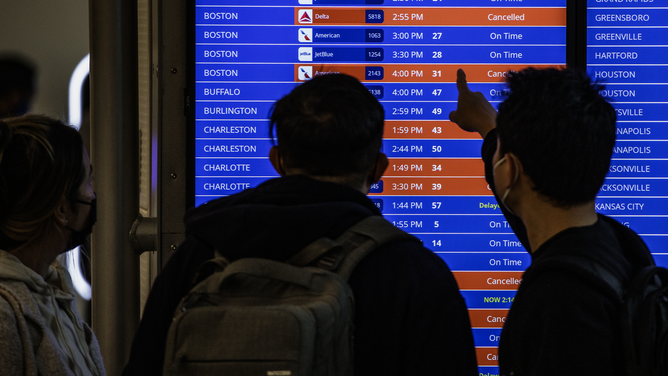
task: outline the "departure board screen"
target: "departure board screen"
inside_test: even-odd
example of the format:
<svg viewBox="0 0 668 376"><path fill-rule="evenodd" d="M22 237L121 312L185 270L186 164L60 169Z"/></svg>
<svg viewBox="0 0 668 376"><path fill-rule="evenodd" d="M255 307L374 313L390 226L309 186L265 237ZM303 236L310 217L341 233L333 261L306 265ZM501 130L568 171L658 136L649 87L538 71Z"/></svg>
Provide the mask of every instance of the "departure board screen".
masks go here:
<svg viewBox="0 0 668 376"><path fill-rule="evenodd" d="M607 86L601 93L610 100L617 112L617 139L608 176L599 194L596 206L598 211L614 218L631 228L640 235L650 248L658 265L668 266L668 125L668 9L665 2L656 0L588 0L587 19L587 66L591 76L604 82Z"/></svg>
<svg viewBox="0 0 668 376"><path fill-rule="evenodd" d="M425 246L441 256L451 268L469 308L481 376L498 374L497 345L504 320L530 258L506 222L486 182L480 152L482 142L477 134L464 132L448 121L449 113L457 107L456 69L464 68L472 91L482 91L495 106L506 96L505 73L530 66L551 67L566 65L567 0L199 0L195 1L195 83L195 205L231 195L278 176L267 158L271 144L268 128L269 113L273 103L301 83L319 75L343 73L357 77L384 106L386 119L382 150L391 162L382 180L371 188L370 197L390 222L423 240Z"/></svg>

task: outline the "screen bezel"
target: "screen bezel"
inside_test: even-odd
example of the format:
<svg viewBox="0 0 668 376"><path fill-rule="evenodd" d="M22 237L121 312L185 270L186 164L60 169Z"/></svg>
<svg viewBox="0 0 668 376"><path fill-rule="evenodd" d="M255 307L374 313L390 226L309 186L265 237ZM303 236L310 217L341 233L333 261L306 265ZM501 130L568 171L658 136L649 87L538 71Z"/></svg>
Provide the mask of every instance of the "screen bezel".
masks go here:
<svg viewBox="0 0 668 376"><path fill-rule="evenodd" d="M186 53L187 75L187 85L185 91L187 139L186 144L186 196L185 201L186 209L194 207L196 202L195 195L195 104L196 97L195 84L196 55L195 57L196 27L195 23L196 11L196 0L187 0L187 44ZM566 66L586 70L586 2L579 0L567 0L566 49Z"/></svg>

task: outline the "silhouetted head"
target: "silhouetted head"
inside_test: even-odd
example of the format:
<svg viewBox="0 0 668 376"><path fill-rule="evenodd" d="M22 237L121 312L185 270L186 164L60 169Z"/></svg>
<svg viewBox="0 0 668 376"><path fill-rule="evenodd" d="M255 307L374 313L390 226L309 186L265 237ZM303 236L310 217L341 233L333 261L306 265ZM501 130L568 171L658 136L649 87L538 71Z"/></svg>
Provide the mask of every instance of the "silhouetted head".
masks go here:
<svg viewBox="0 0 668 376"><path fill-rule="evenodd" d="M520 160L526 174L532 181L534 190L560 207L568 207L593 201L602 185L609 168L616 135L616 111L599 93L604 86L592 82L585 72L573 69L536 69L530 68L519 72L510 72L507 79L510 90L509 97L498 107L497 128L500 145L499 156L510 152Z"/></svg>
<svg viewBox="0 0 668 376"><path fill-rule="evenodd" d="M28 112L35 92L35 82L36 68L30 63L21 58L15 57L0 57L0 118L11 117L23 115Z"/></svg>
<svg viewBox="0 0 668 376"><path fill-rule="evenodd" d="M330 74L316 77L300 85L276 103L271 114L270 132L283 161L283 169L290 173L299 173L315 177L326 177L330 180L351 186L359 186L365 179L377 160L382 142L384 119L384 111L382 106L366 87L353 77L341 74Z"/></svg>
<svg viewBox="0 0 668 376"><path fill-rule="evenodd" d="M86 165L87 159L81 136L75 129L49 117L34 115L25 116L0 120L0 248L9 251L22 247L39 238L49 231L59 227L55 213L65 198L76 213L77 207L75 203L82 200L82 186L88 173Z"/></svg>

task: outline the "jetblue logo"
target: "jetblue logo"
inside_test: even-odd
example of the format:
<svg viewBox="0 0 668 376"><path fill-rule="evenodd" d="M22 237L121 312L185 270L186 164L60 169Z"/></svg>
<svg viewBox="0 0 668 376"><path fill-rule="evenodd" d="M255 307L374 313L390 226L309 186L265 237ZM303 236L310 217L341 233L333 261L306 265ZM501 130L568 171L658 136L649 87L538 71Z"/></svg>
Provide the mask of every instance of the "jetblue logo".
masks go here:
<svg viewBox="0 0 668 376"><path fill-rule="evenodd" d="M298 57L299 61L312 61L313 59L313 51L312 47L300 47L298 53Z"/></svg>

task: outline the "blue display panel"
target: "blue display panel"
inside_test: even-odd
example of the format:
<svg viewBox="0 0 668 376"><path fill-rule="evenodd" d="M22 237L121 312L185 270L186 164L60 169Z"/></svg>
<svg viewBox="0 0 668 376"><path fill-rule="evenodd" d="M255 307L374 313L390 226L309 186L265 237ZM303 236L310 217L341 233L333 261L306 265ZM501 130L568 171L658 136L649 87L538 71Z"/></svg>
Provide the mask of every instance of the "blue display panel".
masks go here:
<svg viewBox="0 0 668 376"><path fill-rule="evenodd" d="M464 132L448 121L448 114L456 108L457 94L455 82L457 68L465 69L472 90L483 92L495 106L508 94L503 82L506 72L531 66L548 67L566 65L566 0L527 0L515 2L484 0L402 1L378 0L196 0L195 5L194 91L195 95L195 205L251 188L277 175L266 157L271 146L267 118L274 102L301 83L320 74L345 73L358 77L385 107L386 121L383 149L390 159L390 166L381 181L372 187L370 197L390 222L420 238L426 246L445 260L453 271L469 307L481 374L498 374L496 346L505 317L530 257L509 228L485 180L477 135ZM635 153L637 148L650 147L654 154L668 153L663 145L645 145L649 135L663 132L657 128L630 122L627 130L629 141L619 153ZM659 162L636 163L619 162L614 173L621 178L638 174L650 180L662 168ZM625 202L625 208L644 208L650 196ZM646 116L659 116L660 109L644 109ZM610 96L629 95L625 92L610 92ZM659 189L657 181L643 183ZM628 75L610 71L610 75Z"/></svg>
<svg viewBox="0 0 668 376"><path fill-rule="evenodd" d="M640 234L648 245L659 265L668 266L668 180L668 90L668 11L665 7L665 3L654 0L612 1L587 0L587 67L590 75L607 85L601 94L609 99L617 111L617 140L608 177L599 194L596 206L597 210L618 220Z"/></svg>

